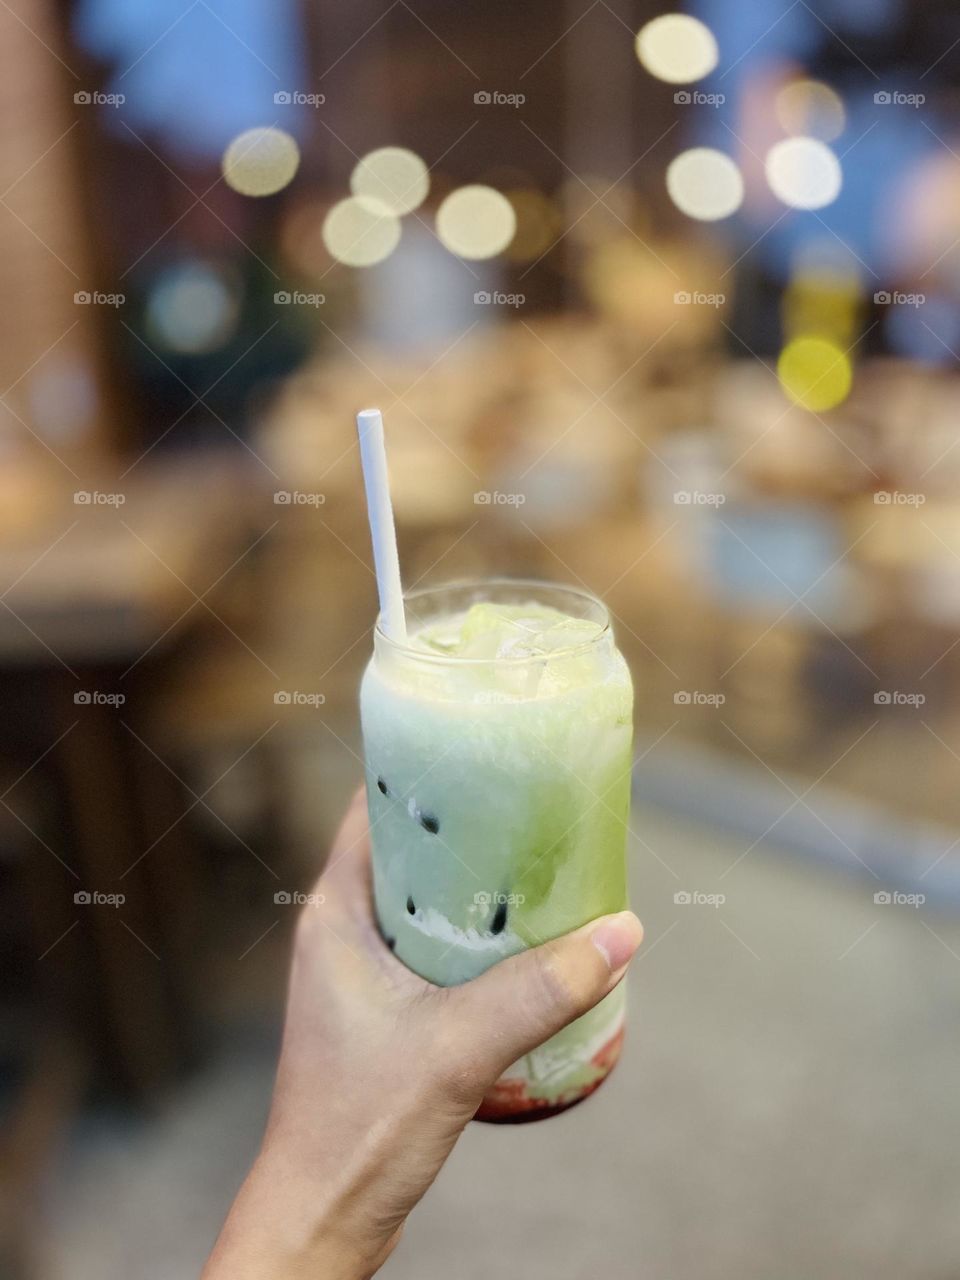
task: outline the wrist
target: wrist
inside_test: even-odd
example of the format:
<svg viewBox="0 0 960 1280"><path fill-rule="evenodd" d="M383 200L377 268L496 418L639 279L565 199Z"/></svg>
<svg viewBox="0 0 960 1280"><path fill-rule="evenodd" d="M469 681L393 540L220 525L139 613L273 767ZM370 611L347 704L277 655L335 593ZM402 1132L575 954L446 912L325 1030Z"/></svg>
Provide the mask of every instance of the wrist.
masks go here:
<svg viewBox="0 0 960 1280"><path fill-rule="evenodd" d="M322 1275L325 1280L366 1280L383 1264L399 1232L385 1239L360 1227L349 1203L344 1203L321 1173L298 1165L284 1149L266 1143L250 1170L235 1201L203 1276L203 1280L310 1280Z"/></svg>

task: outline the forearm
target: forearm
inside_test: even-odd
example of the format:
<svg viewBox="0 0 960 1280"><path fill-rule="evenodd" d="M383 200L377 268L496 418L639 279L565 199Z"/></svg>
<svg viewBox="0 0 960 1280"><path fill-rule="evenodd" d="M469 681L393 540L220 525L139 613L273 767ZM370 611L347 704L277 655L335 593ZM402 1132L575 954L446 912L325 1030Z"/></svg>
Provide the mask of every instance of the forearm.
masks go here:
<svg viewBox="0 0 960 1280"><path fill-rule="evenodd" d="M345 1209L333 1205L315 1178L266 1149L253 1165L233 1205L202 1276L202 1280L308 1280L365 1280L379 1268L389 1251L389 1246L370 1253L371 1239L357 1240Z"/></svg>
<svg viewBox="0 0 960 1280"><path fill-rule="evenodd" d="M338 1123L317 1121L314 1105L295 1101L274 1111L262 1148L238 1194L202 1280L358 1280L374 1275L398 1239L408 1212L421 1197L474 1109L470 1104L454 1111L439 1105L428 1106L426 1097L419 1093L408 1098L396 1092L383 1098L383 1114L368 1120L356 1109L338 1114Z"/></svg>

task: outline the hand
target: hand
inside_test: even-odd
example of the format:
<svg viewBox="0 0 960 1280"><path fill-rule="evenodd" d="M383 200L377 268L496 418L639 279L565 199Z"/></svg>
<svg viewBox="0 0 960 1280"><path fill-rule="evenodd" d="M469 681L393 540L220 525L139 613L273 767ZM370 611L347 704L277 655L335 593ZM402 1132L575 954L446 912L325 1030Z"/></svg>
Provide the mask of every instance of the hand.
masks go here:
<svg viewBox="0 0 960 1280"><path fill-rule="evenodd" d="M404 967L382 942L373 915L369 836L363 792L354 797L315 891L323 900L303 910L296 932L283 1043L269 1120L260 1152L235 1201L204 1273L204 1280L287 1280L297 1277L354 1280L372 1275L391 1253L408 1214L428 1188L485 1093L508 1066L596 1004L619 982L643 935L639 922L630 911L603 917L563 937L502 961L473 981L449 989L433 986Z"/></svg>

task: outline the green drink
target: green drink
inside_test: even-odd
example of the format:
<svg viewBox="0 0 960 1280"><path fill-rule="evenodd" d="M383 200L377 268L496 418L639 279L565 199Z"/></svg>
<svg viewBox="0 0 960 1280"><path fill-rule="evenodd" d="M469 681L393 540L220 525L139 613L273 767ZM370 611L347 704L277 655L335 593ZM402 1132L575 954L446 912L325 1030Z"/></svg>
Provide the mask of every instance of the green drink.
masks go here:
<svg viewBox="0 0 960 1280"><path fill-rule="evenodd" d="M377 915L383 935L400 960L423 977L442 986L467 981L501 959L626 906L625 833L629 807L633 692L626 664L616 648L603 605L583 591L503 578L414 592L406 596L407 637L399 643L377 626L373 656L364 677L361 698ZM502 1121L532 1120L568 1107L596 1089L618 1057L623 1031L623 983L595 1008L513 1066L487 1096L477 1118Z"/></svg>

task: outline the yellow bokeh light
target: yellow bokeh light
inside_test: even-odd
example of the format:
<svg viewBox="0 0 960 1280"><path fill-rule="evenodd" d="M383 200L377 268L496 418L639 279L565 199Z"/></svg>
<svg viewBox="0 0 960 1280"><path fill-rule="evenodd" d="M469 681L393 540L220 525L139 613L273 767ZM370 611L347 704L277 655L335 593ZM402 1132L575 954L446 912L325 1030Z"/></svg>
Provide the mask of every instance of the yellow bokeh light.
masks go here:
<svg viewBox="0 0 960 1280"><path fill-rule="evenodd" d="M699 19L683 14L674 13L661 15L647 23L636 36L635 45L637 57L645 69L656 78L671 84L690 83L701 79L716 68L719 55L716 41L711 31Z"/></svg>
<svg viewBox="0 0 960 1280"><path fill-rule="evenodd" d="M272 195L287 186L296 174L300 160L299 148L292 136L284 131L273 127L258 127L243 132L230 143L222 157L222 171L226 183L240 194L258 197Z"/></svg>
<svg viewBox="0 0 960 1280"><path fill-rule="evenodd" d="M401 233L401 224L395 213L383 203L368 196L351 196L340 201L329 210L323 224L322 235L325 246L333 258L348 266L367 267L385 260L397 246Z"/></svg>
<svg viewBox="0 0 960 1280"><path fill-rule="evenodd" d="M421 158L408 149L391 146L372 151L361 159L353 170L350 181L351 190L355 196L365 196L377 199L397 215L409 213L420 206L428 193L430 182L427 166Z"/></svg>
<svg viewBox="0 0 960 1280"><path fill-rule="evenodd" d="M818 412L833 408L846 399L852 384L852 369L850 360L843 350L833 342L820 337L804 336L790 341L781 352L777 365L777 372L782 388L790 400L803 407Z"/></svg>
<svg viewBox="0 0 960 1280"><path fill-rule="evenodd" d="M825 207L836 199L842 186L842 172L840 163L833 151L824 143L812 137L799 136L789 138L775 144L768 153L765 162L765 173L771 189L777 198L790 207L809 210Z"/></svg>
<svg viewBox="0 0 960 1280"><path fill-rule="evenodd" d="M776 95L775 108L778 121L786 132L792 135L806 135L822 141L830 141L838 137L845 127L845 109L841 98L830 86L818 81L806 79L797 79L785 85Z"/></svg>
<svg viewBox="0 0 960 1280"><path fill-rule="evenodd" d="M505 254L512 263L527 263L536 260L552 246L561 234L562 222L560 212L556 205L539 191L531 188L521 188L505 192L514 210L517 224L515 234Z"/></svg>
<svg viewBox="0 0 960 1280"><path fill-rule="evenodd" d="M784 293L781 308L784 333L790 338L799 334L820 336L848 344L852 341L860 318L861 308L859 281L854 275L844 275L821 266L801 271L792 277Z"/></svg>
<svg viewBox="0 0 960 1280"><path fill-rule="evenodd" d="M744 191L743 179L737 164L726 154L710 148L699 147L680 153L668 166L666 176L667 191L677 208L692 218L705 221L713 221L727 217L736 212L742 202Z"/></svg>
<svg viewBox="0 0 960 1280"><path fill-rule="evenodd" d="M505 251L514 237L517 221L513 207L504 195L492 188L484 185L474 184L456 189L445 198L438 209L436 219L436 230L439 239L449 251L463 258L478 260L490 258Z"/></svg>

